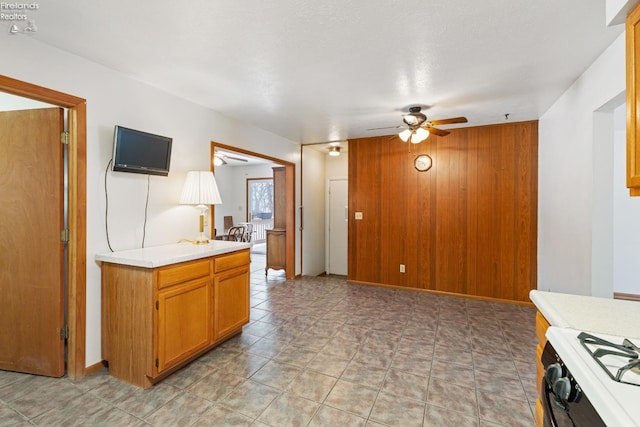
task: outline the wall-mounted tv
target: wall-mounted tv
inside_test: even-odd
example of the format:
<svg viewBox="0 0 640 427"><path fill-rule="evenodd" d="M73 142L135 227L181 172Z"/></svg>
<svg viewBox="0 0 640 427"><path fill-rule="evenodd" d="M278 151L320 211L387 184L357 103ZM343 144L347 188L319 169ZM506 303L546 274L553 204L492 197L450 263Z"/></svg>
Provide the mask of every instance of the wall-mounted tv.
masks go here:
<svg viewBox="0 0 640 427"><path fill-rule="evenodd" d="M113 158L113 171L127 172L147 174L164 176L168 176L171 156L172 138L153 134L132 129L116 125L114 133Z"/></svg>

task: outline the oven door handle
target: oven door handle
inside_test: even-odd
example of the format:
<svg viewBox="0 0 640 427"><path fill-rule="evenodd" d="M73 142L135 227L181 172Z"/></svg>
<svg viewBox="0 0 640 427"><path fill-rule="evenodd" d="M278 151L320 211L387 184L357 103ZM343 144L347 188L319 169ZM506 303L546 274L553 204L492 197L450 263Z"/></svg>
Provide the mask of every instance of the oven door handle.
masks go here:
<svg viewBox="0 0 640 427"><path fill-rule="evenodd" d="M543 378L541 388L543 401L544 413L544 423L543 423L545 427L559 427L555 417L553 409L554 407L568 414L568 409L566 405L561 402L557 396L553 392L551 387L546 379Z"/></svg>

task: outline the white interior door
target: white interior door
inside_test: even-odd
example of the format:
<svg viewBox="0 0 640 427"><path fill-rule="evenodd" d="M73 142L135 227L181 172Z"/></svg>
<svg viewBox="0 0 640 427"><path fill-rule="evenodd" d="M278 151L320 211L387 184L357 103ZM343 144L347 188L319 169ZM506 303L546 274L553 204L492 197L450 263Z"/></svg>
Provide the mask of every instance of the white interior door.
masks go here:
<svg viewBox="0 0 640 427"><path fill-rule="evenodd" d="M329 226L328 259L327 274L347 275L348 221L348 181L344 179L329 180Z"/></svg>

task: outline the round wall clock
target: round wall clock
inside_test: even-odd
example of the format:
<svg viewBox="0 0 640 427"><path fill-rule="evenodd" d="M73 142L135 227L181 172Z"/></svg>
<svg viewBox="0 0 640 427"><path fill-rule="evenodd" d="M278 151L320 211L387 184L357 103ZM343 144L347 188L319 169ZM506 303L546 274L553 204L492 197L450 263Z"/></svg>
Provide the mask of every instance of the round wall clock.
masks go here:
<svg viewBox="0 0 640 427"><path fill-rule="evenodd" d="M432 164L432 160L430 156L425 154L424 154L417 156L414 161L414 166L418 171L423 172L427 171L431 168Z"/></svg>

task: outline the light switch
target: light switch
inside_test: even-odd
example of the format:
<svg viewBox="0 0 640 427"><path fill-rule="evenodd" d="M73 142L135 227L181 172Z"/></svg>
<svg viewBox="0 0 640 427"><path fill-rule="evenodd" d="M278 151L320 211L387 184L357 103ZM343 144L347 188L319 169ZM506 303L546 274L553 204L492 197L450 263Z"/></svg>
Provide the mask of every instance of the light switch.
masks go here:
<svg viewBox="0 0 640 427"><path fill-rule="evenodd" d="M355 219L358 220L362 220L363 218L363 213L361 212L355 212Z"/></svg>

